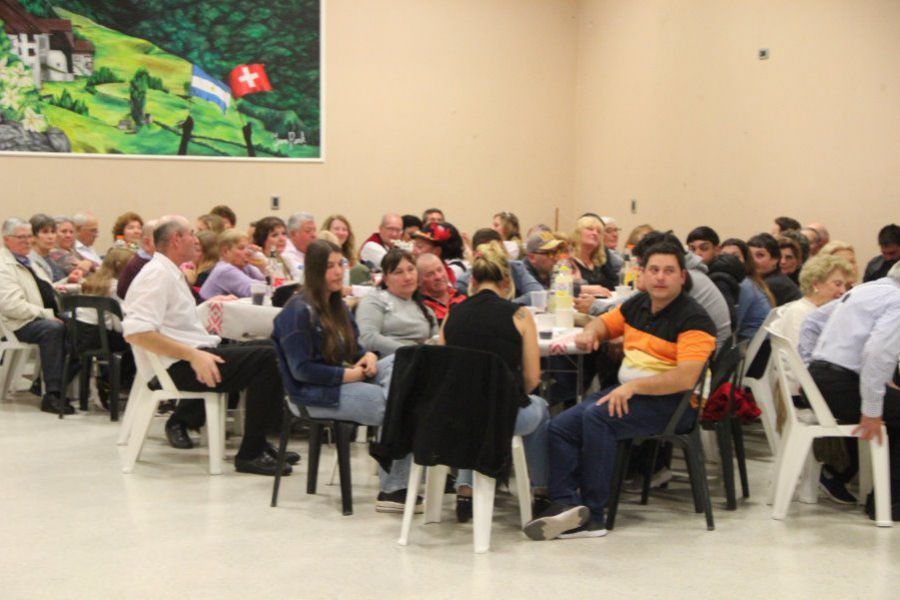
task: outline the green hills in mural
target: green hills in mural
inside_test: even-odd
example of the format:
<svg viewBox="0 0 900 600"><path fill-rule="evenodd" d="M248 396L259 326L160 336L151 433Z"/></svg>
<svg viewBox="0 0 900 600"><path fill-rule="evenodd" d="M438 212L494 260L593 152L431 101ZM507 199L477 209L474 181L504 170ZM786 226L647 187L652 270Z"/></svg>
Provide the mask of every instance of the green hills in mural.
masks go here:
<svg viewBox="0 0 900 600"><path fill-rule="evenodd" d="M20 0L20 4L37 18L70 20L73 37L93 44L93 76L77 76L71 81L43 81L38 91L40 110L49 126L61 129L68 137L74 153L177 155L183 121L190 115L195 123L186 154L204 156L248 156L241 128L247 123L252 124L254 149L258 157L314 158L319 156L319 94L318 0L273 1L258 7L251 3L233 1L173 0L112 1L92 0L55 0L51 6L42 0ZM193 63L219 80L226 81L231 68L246 63L264 63L274 90L233 101L224 114L216 104L189 95ZM132 83L140 69L144 89L142 109L147 122L136 123ZM295 22L283 21L289 15Z"/></svg>

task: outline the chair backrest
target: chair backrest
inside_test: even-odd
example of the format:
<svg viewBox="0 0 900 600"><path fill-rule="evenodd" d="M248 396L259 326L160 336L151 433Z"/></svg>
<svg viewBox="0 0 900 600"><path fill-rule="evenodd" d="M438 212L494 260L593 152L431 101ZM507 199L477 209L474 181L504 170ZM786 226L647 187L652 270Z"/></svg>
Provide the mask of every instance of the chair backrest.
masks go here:
<svg viewBox="0 0 900 600"><path fill-rule="evenodd" d="M799 421L797 411L791 400L791 382L787 374L792 373L795 380L799 382L802 391L814 413L819 425L827 427L833 427L837 424L818 387L813 380L798 353L789 340L769 329L769 336L772 346L772 364L777 377L777 384L781 389L786 411L790 419L795 422Z"/></svg>
<svg viewBox="0 0 900 600"><path fill-rule="evenodd" d="M428 465L440 464L458 468L473 468L492 478L501 475L511 463L510 450L516 416L524 398L522 382L498 355L487 352L457 347L424 345L399 349L396 353L381 442L390 446L394 458L402 457L412 449L417 464Z"/></svg>
<svg viewBox="0 0 900 600"><path fill-rule="evenodd" d="M741 372L741 379L748 378L761 379L769 367L770 346L768 342L768 327L783 314L784 306L772 308L763 323L751 339L744 356Z"/></svg>
<svg viewBox="0 0 900 600"><path fill-rule="evenodd" d="M703 366L694 387L684 391L680 402L663 431L663 435L673 435L677 433L677 429L683 415L690 405L694 397L702 398L707 382L707 376L710 366L710 359ZM697 414L693 426L696 427L699 423L702 414L702 410L697 410Z"/></svg>
<svg viewBox="0 0 900 600"><path fill-rule="evenodd" d="M155 377L159 384L161 389L169 394L172 399L180 399L180 394L169 374L162 364L159 355L148 351L135 345L131 345L133 356L134 354L135 362L141 380L149 382Z"/></svg>
<svg viewBox="0 0 900 600"><path fill-rule="evenodd" d="M78 323L78 311L90 311L96 314L100 343L100 350L105 354L110 354L110 346L108 338L108 330L106 324L108 314L117 318L121 321L123 317L121 307L118 301L110 297L83 295L69 295L61 297L61 305L63 313L71 313L71 318L67 319L67 328L74 345L76 353L92 350L96 348L79 348L80 337L78 333L83 324Z"/></svg>
<svg viewBox="0 0 900 600"><path fill-rule="evenodd" d="M280 308L284 306L289 301L292 296L301 291L302 287L299 283L293 283L280 286L273 291L271 301L273 307Z"/></svg>

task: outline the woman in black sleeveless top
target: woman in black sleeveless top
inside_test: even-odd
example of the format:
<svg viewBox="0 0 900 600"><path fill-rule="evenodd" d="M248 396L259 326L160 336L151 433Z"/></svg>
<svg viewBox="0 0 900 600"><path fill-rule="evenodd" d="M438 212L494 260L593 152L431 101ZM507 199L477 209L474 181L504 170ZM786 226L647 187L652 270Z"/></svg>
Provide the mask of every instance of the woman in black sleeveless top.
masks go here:
<svg viewBox="0 0 900 600"><path fill-rule="evenodd" d="M544 502L547 496L548 474L548 433L549 415L546 402L538 396L528 396L527 392L534 389L540 383L540 369L536 327L531 313L524 307L506 300L512 287L507 256L498 242L478 246L471 268L471 297L453 308L445 320L440 335L440 344L492 352L501 358L519 377L524 406L519 411L515 425L514 434L522 436L534 496L537 502ZM457 516L460 523L471 519L472 471L460 470L457 479Z"/></svg>

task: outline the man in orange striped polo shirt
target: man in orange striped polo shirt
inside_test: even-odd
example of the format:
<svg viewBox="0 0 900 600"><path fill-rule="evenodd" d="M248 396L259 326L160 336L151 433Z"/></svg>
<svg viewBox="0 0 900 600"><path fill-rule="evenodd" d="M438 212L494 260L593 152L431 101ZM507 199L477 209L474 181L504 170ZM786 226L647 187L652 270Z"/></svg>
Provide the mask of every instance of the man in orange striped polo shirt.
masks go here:
<svg viewBox="0 0 900 600"><path fill-rule="evenodd" d="M618 441L661 432L676 409L684 392L695 385L705 363L716 348L716 326L703 307L688 295L689 279L685 266L683 248L668 242L661 242L646 250L639 286L643 290L612 311L593 319L578 337L578 347L595 351L603 340L623 337L624 358L619 373L620 385L602 391L553 419L550 425L550 494L553 504L538 518L526 525L525 532L531 539L544 540L559 538L598 537L605 535L604 512L609 497ZM680 421L680 430L689 430L696 417L696 409L686 410Z"/></svg>

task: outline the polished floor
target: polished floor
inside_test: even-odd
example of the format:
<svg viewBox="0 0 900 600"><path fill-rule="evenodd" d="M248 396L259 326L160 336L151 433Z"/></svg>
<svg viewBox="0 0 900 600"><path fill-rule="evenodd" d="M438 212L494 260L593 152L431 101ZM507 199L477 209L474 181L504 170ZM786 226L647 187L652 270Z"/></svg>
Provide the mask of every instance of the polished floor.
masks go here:
<svg viewBox="0 0 900 600"><path fill-rule="evenodd" d="M156 420L134 474L122 475L116 441L117 427L101 412L80 413L62 421L38 411L36 398L22 391L0 404L0 598L37 598L541 598L657 597L676 598L896 598L900 587L900 527L879 530L856 508L840 507L822 499L818 505L793 504L787 521L773 521L763 499L772 462L761 437L750 435L751 498L726 513L719 480L711 475L717 530L708 533L701 515L693 514L686 485L676 485L653 496L648 506L640 506L632 495L622 504L617 528L606 538L531 543L519 531L515 501L505 493L498 498L490 554L472 554L471 525L458 525L452 517L450 496L446 496L446 522L424 526L415 522L409 547L397 546L400 516L377 514L372 506L378 483L363 445L354 445L354 516L340 515L338 486L326 486L334 451L323 450L319 495L305 495L305 462L284 482L279 508L270 508L271 479L238 474L228 467L224 475L209 477L205 448L177 452L165 444L161 419ZM305 445L299 440L291 445L305 456ZM237 446L229 440L230 457Z"/></svg>

